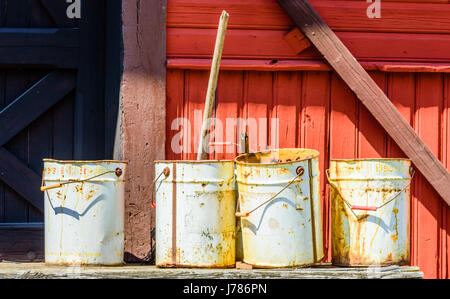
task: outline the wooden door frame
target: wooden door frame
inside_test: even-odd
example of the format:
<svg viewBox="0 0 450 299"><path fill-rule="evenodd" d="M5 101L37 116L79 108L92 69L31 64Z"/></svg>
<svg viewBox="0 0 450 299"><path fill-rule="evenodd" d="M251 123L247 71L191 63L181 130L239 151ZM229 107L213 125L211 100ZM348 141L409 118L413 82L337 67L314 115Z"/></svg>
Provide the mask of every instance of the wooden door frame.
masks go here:
<svg viewBox="0 0 450 299"><path fill-rule="evenodd" d="M142 1L138 0L122 0L123 46L124 44L123 72L121 84L121 100L122 114L120 139L116 141L117 146L115 152L116 157L122 158L129 163L127 167L125 206L125 258L127 262L151 261L154 256L154 241L152 236L154 231L154 210L151 205L152 191L149 187L154 177L154 160L161 160L165 158L166 114L166 20L167 0Z"/></svg>

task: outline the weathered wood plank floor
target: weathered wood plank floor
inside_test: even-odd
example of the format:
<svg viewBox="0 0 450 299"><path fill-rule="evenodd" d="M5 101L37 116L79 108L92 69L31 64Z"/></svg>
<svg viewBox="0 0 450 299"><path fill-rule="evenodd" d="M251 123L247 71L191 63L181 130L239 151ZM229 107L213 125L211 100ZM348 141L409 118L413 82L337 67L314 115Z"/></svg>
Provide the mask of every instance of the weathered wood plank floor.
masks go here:
<svg viewBox="0 0 450 299"><path fill-rule="evenodd" d="M393 266L389 267L359 268L338 268L330 266L320 266L305 268L275 269L258 269L248 270L226 269L161 269L154 266L128 265L121 267L65 267L47 266L43 264L31 263L18 263L0 262L0 279L50 279L54 278L61 279L71 278L80 279L118 279L122 278L127 279L219 279L372 279L389 279L404 278L418 279L423 278L423 274L418 267L403 267Z"/></svg>

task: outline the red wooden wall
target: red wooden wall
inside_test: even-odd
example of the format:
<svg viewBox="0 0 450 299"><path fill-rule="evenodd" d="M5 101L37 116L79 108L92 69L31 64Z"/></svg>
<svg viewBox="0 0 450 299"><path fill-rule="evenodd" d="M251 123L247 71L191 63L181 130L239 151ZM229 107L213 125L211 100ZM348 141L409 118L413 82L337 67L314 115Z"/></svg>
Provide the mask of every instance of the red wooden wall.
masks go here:
<svg viewBox="0 0 450 299"><path fill-rule="evenodd" d="M179 154L172 152L171 141L181 130L172 128L172 121L180 116L193 120L195 110L202 110L208 81L210 59L213 52L217 24L221 10L225 9L231 14L224 52L223 68L219 81L216 117L224 120L231 117L280 118L278 137L280 147L302 147L318 149L321 154L321 173L327 168L330 158L343 158L405 157L404 155L344 83L324 64L316 50L312 48L297 56L282 38L293 26L274 0L168 0L167 41L168 72L167 77L167 131L166 158L171 159L195 159L196 141L188 137L187 130L200 130L193 125L181 128L183 152ZM444 164L450 169L450 73L450 22L450 1L444 0L382 1L382 19L369 19L365 14L369 4L364 1L342 1L310 0L312 4L353 53L363 64L399 110ZM412 186L412 265L419 265L427 278L450 278L450 210L419 173ZM323 211L327 258L330 258L329 196L324 176L322 176ZM274 137L268 133L257 136L250 135L251 150L260 150ZM391 65L412 64L408 72L383 72L379 70L405 70ZM219 159L234 158L235 154L217 154L211 156ZM270 132L271 122L267 121L259 131ZM239 133L237 128L228 141L236 142Z"/></svg>

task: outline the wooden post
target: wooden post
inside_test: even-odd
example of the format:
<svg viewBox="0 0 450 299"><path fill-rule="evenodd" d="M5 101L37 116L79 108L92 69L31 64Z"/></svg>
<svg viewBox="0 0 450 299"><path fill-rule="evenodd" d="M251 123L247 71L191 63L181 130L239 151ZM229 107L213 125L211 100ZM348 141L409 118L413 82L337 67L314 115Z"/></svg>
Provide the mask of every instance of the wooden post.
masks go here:
<svg viewBox="0 0 450 299"><path fill-rule="evenodd" d="M242 133L240 137L240 150L242 154L248 154L249 152L249 138L247 133Z"/></svg>
<svg viewBox="0 0 450 299"><path fill-rule="evenodd" d="M124 258L126 262L140 262L152 259L155 246L154 234L155 230L155 211L152 207L151 194L154 188L149 186L155 177L152 161L165 159L166 128L166 20L167 0L140 1L138 6L135 0L122 0L122 35L124 47L122 79L120 82L121 102L120 106L122 118L120 125L121 133L119 145L122 155L121 159L128 161L125 198L125 254ZM83 4L88 3L96 1L84 1Z"/></svg>
<svg viewBox="0 0 450 299"><path fill-rule="evenodd" d="M207 159L207 152L205 148L209 143L210 119L212 115L218 78L224 43L226 30L227 30L228 20L229 16L227 12L223 10L220 20L216 41L214 55L212 63L206 98L205 103L205 107L204 111L203 120L199 144L197 160L203 160Z"/></svg>
<svg viewBox="0 0 450 299"><path fill-rule="evenodd" d="M448 205L450 205L450 175L444 166L402 116L384 93L335 34L312 7L307 0L276 0L280 5L311 42L321 53L332 67L349 87L405 153Z"/></svg>

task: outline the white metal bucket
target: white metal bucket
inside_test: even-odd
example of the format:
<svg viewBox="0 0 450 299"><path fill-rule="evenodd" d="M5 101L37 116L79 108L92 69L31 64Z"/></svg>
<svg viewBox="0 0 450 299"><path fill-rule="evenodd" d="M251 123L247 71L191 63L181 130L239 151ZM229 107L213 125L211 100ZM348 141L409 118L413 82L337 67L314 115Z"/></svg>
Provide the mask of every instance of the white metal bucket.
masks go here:
<svg viewBox="0 0 450 299"><path fill-rule="evenodd" d="M45 260L46 264L65 265L123 265L124 245L124 182L126 163L117 161L61 161L44 159L43 189L45 196L44 212L45 220Z"/></svg>
<svg viewBox="0 0 450 299"><path fill-rule="evenodd" d="M234 161L156 161L156 174L158 178L155 184L156 206L156 265L160 267L207 267L212 268L233 267L235 263L235 208L236 204L235 189Z"/></svg>
<svg viewBox="0 0 450 299"><path fill-rule="evenodd" d="M360 160L332 160L330 164L329 177L331 188L331 219L333 264L340 266L379 266L396 264L401 265L410 264L410 185L413 173L411 166L411 161L404 159L362 159Z"/></svg>
<svg viewBox="0 0 450 299"><path fill-rule="evenodd" d="M318 152L313 150L303 149L281 149L279 150L243 155L236 158L238 189L239 193L240 211L237 215L241 216L244 262L259 267L289 267L309 265L319 261L324 258L322 235L322 228Z"/></svg>

